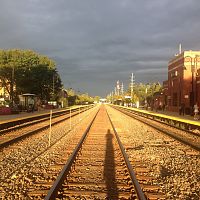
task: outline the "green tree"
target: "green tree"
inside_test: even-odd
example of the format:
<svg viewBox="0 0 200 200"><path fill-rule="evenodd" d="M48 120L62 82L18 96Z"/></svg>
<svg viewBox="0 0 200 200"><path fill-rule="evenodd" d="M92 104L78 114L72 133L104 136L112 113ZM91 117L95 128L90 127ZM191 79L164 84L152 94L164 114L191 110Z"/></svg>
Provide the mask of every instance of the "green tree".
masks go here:
<svg viewBox="0 0 200 200"><path fill-rule="evenodd" d="M135 85L133 88L132 97L132 103L137 103L135 102L139 101L141 105L142 103L143 105L145 104L145 100L146 100L150 103L152 100L154 93L161 91L162 87L160 83L158 82L156 83L150 83L146 84L142 83L136 84ZM127 93L129 95L131 95L131 90L129 87Z"/></svg>
<svg viewBox="0 0 200 200"><path fill-rule="evenodd" d="M82 93L84 94L79 94L77 99L76 100L76 104L80 104L78 105L83 104L90 104L94 102L94 101L95 100L86 93Z"/></svg>
<svg viewBox="0 0 200 200"><path fill-rule="evenodd" d="M99 102L100 98L99 96L95 96L94 98L93 96L93 101Z"/></svg>
<svg viewBox="0 0 200 200"><path fill-rule="evenodd" d="M68 100L68 105L71 106L75 105L76 104L76 100L78 97L75 92L76 91L71 88L69 88L68 90L67 88Z"/></svg>
<svg viewBox="0 0 200 200"><path fill-rule="evenodd" d="M56 100L61 89L62 85L60 77L57 71L56 72L55 62L47 57L39 54L31 50L26 50L13 49L9 50L0 50L0 78L4 86L11 97L17 96L18 94L29 93L33 93L41 97L41 99L50 100L48 99ZM15 85L15 91L13 89Z"/></svg>

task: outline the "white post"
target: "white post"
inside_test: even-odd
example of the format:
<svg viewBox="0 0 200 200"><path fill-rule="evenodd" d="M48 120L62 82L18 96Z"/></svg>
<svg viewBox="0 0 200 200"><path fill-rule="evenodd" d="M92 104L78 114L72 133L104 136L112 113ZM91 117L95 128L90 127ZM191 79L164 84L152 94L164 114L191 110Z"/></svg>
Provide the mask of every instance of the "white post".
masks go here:
<svg viewBox="0 0 200 200"><path fill-rule="evenodd" d="M52 116L52 110L50 110L50 124L49 137L49 145L50 147L51 139L51 130Z"/></svg>
<svg viewBox="0 0 200 200"><path fill-rule="evenodd" d="M70 109L70 131L72 127L72 123L71 125L72 122L71 121L71 106Z"/></svg>
<svg viewBox="0 0 200 200"><path fill-rule="evenodd" d="M81 120L80 117L80 105L79 108L79 122Z"/></svg>

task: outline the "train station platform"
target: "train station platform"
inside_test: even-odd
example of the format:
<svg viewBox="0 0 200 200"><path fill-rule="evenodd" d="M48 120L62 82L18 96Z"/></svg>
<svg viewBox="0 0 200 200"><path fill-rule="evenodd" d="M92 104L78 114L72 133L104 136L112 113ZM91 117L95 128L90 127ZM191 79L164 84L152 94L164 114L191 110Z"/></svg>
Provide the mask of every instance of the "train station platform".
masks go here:
<svg viewBox="0 0 200 200"><path fill-rule="evenodd" d="M50 111L51 109L42 109L42 110L31 112L21 112L18 114L12 114L4 115L0 115L0 123L3 122L16 119L16 118L18 119L27 117L37 115L43 114L47 114L49 113L50 115ZM52 109L52 110L53 113L58 111L62 111L63 109L63 111L70 108L70 107L65 107L67 108L60 108ZM72 109L79 107L81 106L71 106L71 110Z"/></svg>
<svg viewBox="0 0 200 200"><path fill-rule="evenodd" d="M0 122L2 122L15 119L18 118L18 119L22 118L36 115L41 114L45 114L50 113L50 109L45 109L43 110L31 112L21 112L18 114L1 115L0 116ZM52 112L60 111L62 110L66 110L62 108L63 109L53 109Z"/></svg>
<svg viewBox="0 0 200 200"><path fill-rule="evenodd" d="M50 110L49 109L45 109L45 110L36 111L27 113L28 112L21 112L18 114L1 115L0 116L0 122L11 120L17 118L22 118L30 116L39 114L43 114L50 113ZM156 112L155 110L153 111L148 110L149 113L161 114L169 116L177 117L183 119L185 119L193 121L199 121L200 123L200 119L198 120L194 120L194 116L188 115L178 115L180 114L176 112L164 111L159 110ZM54 112L63 110L67 109L59 108L61 109L53 109L52 111ZM140 109L138 110L146 110L144 109L138 108Z"/></svg>
<svg viewBox="0 0 200 200"><path fill-rule="evenodd" d="M159 114L157 113L169 116L177 117L178 118L185 119L193 121L198 121L200 122L200 120L195 120L194 117L195 116L187 115L179 115L179 113L170 111L160 111L162 110L154 111L156 110L152 111L148 110L149 113L152 113ZM140 109L143 110L145 109Z"/></svg>

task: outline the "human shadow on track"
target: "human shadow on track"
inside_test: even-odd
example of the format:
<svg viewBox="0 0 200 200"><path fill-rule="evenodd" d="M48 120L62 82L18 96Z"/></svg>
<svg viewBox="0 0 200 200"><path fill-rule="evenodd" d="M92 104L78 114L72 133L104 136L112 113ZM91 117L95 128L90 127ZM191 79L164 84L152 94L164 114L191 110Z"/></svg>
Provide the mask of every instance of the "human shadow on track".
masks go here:
<svg viewBox="0 0 200 200"><path fill-rule="evenodd" d="M111 200L118 199L118 191L116 182L115 171L115 162L114 155L113 140L113 136L110 132L110 129L108 129L106 136L106 150L104 166L104 178L106 183L107 195L107 199L113 199Z"/></svg>

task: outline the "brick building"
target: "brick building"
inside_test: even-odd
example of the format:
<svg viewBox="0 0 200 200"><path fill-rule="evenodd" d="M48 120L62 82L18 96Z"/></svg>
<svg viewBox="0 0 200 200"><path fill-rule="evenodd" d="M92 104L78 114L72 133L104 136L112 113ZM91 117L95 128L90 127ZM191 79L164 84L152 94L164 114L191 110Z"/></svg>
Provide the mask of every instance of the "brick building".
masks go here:
<svg viewBox="0 0 200 200"><path fill-rule="evenodd" d="M167 98L168 110L171 111L179 111L179 107L184 104L186 114L190 114L192 113L194 104L197 103L200 108L200 76L199 78L200 72L200 51L185 51L180 54L175 56L174 58L169 61L168 66L168 94Z"/></svg>

